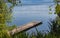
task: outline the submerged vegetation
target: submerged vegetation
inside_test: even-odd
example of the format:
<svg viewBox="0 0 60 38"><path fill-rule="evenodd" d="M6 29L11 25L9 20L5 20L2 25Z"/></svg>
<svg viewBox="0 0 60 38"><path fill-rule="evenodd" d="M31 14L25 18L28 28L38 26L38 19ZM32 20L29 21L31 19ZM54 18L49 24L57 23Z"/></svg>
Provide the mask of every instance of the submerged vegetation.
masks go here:
<svg viewBox="0 0 60 38"><path fill-rule="evenodd" d="M60 17L60 5L58 4L56 5L55 10L56 14L58 15L58 19L50 22L49 23L50 27L49 25L50 31L51 32L46 31L49 33L45 34L47 33L44 34L40 32L36 29L37 32L35 33L33 32L32 34L26 33L26 31L16 34L12 36L9 36L11 35L7 32L9 31L17 27L18 26L12 25L14 26L8 26L7 23L9 23L11 21L12 15L12 10L14 6L19 5L15 2L18 0L0 0L0 38L60 38L60 21L58 20ZM12 6L8 6L8 3L12 4L10 5ZM21 3L20 1L19 3ZM51 12L51 9L50 10Z"/></svg>

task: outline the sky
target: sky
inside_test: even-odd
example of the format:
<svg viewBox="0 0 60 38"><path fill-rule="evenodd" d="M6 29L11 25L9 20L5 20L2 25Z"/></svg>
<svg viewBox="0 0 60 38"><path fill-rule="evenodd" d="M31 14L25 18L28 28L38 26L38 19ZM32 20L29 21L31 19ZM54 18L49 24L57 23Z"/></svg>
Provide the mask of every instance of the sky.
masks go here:
<svg viewBox="0 0 60 38"><path fill-rule="evenodd" d="M53 0L21 0L23 4L36 4L45 3L49 2L47 3L52 2L53 2Z"/></svg>

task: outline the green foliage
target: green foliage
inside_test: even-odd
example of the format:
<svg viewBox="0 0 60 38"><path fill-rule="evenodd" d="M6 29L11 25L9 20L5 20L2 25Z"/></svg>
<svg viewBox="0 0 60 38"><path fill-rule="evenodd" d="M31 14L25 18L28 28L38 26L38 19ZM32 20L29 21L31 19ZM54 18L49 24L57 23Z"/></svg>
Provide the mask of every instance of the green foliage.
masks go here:
<svg viewBox="0 0 60 38"><path fill-rule="evenodd" d="M7 30L0 30L0 38L12 38L8 35Z"/></svg>
<svg viewBox="0 0 60 38"><path fill-rule="evenodd" d="M13 26L7 26L7 29L10 30L11 30L17 27L16 25L11 25Z"/></svg>
<svg viewBox="0 0 60 38"><path fill-rule="evenodd" d="M9 33L8 35L8 31L9 31L17 27L14 25L12 26L5 26L7 27L1 26L0 29L0 38L12 38L12 35L11 37Z"/></svg>
<svg viewBox="0 0 60 38"><path fill-rule="evenodd" d="M53 34L56 36L60 36L60 24L58 24L58 22L56 20L54 21L55 20L51 21L52 22L48 24L50 24L50 32L53 36Z"/></svg>
<svg viewBox="0 0 60 38"><path fill-rule="evenodd" d="M37 32L35 33L33 32L30 36L29 33L24 32L16 34L12 36L9 35L8 32L9 31L17 27L15 25L11 26L6 26L6 23L10 21L12 16L12 10L15 5L17 5L16 1L17 3L17 0L5 0L12 4L9 8L8 6L4 0L0 0L0 38L60 38L60 23L56 21L50 21L52 22L48 24L50 24L50 32L47 34L43 34L36 29ZM60 5L58 3L55 8L55 11L58 16L60 15ZM51 11L51 7L49 7L50 12ZM20 1L20 3L21 3L21 2Z"/></svg>
<svg viewBox="0 0 60 38"><path fill-rule="evenodd" d="M28 38L29 36L29 34L25 32L20 32L22 33L17 34L11 37L16 38Z"/></svg>
<svg viewBox="0 0 60 38"><path fill-rule="evenodd" d="M55 8L55 12L60 18L60 5L58 3L57 6Z"/></svg>
<svg viewBox="0 0 60 38"><path fill-rule="evenodd" d="M57 15L56 20L60 26L60 17L58 16Z"/></svg>
<svg viewBox="0 0 60 38"><path fill-rule="evenodd" d="M12 17L12 10L16 3L16 0L0 0L0 38L12 38L8 35L8 31L11 30L17 26L7 26L7 23L10 22L10 21ZM7 1L12 4L10 7L8 7L7 2L5 1Z"/></svg>
<svg viewBox="0 0 60 38"><path fill-rule="evenodd" d="M59 0L54 0L54 1L56 5L55 10L55 14L57 14L60 18L60 6L59 2L56 2Z"/></svg>
<svg viewBox="0 0 60 38"><path fill-rule="evenodd" d="M17 5L17 4L22 2L19 0L19 3L18 1L17 3L18 0L8 0L9 3L13 4L13 6Z"/></svg>
<svg viewBox="0 0 60 38"><path fill-rule="evenodd" d="M55 8L55 10L57 14L60 13L60 5L58 3Z"/></svg>
<svg viewBox="0 0 60 38"><path fill-rule="evenodd" d="M12 17L12 10L14 6L15 6L17 2L16 1L18 0L6 0L7 1L12 4L9 8L7 4L5 1L5 0L1 0L0 1L0 24L5 24L6 22L10 22L10 21Z"/></svg>
<svg viewBox="0 0 60 38"><path fill-rule="evenodd" d="M0 30L4 30L3 29L5 30L7 26L3 24L4 25L0 25Z"/></svg>

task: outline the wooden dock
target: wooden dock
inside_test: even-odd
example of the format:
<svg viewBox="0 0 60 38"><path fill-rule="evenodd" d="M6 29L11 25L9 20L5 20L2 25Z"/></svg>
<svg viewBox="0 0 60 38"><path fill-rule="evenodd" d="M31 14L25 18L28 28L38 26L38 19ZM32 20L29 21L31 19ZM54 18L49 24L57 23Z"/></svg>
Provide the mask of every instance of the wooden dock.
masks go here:
<svg viewBox="0 0 60 38"><path fill-rule="evenodd" d="M9 30L10 35L13 35L23 31L28 30L41 24L42 24L42 22L34 21L35 22L31 22L18 27L10 31Z"/></svg>

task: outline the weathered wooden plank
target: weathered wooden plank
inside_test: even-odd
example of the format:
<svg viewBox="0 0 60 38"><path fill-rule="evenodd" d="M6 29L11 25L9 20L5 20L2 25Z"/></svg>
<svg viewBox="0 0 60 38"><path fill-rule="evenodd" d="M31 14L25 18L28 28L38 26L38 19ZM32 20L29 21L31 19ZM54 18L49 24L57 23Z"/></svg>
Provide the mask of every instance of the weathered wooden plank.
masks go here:
<svg viewBox="0 0 60 38"><path fill-rule="evenodd" d="M25 24L14 29L8 32L12 35L13 35L22 31L30 29L41 24L43 22L34 21L36 22L31 22L27 24Z"/></svg>

